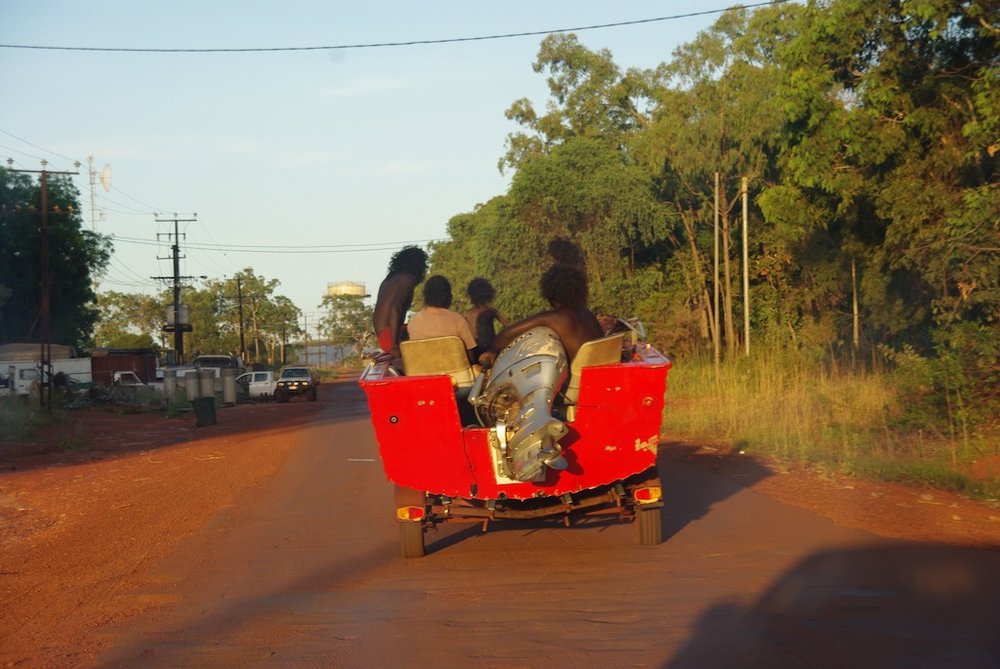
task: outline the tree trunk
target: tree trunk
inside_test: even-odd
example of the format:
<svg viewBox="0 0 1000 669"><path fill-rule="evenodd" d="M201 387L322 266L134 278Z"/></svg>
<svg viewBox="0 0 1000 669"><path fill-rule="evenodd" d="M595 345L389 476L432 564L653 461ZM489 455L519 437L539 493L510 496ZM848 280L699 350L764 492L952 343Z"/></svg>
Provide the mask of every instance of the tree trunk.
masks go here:
<svg viewBox="0 0 1000 669"><path fill-rule="evenodd" d="M857 274L856 271L856 259L852 257L851 262L852 298L852 346L854 351L859 350L860 336L859 308L858 299Z"/></svg>
<svg viewBox="0 0 1000 669"><path fill-rule="evenodd" d="M697 283L700 288L699 296L702 308L706 315L713 343L718 341L719 330L712 312L712 301L708 289L708 283L700 261L700 256L696 244L693 214L681 212L681 218L688 240L692 258L692 264Z"/></svg>

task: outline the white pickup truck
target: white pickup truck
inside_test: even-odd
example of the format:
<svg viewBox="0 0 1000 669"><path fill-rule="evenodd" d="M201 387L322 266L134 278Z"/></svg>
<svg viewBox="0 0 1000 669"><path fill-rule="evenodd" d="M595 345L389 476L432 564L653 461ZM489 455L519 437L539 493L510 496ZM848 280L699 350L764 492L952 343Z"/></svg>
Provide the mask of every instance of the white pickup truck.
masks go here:
<svg viewBox="0 0 1000 669"><path fill-rule="evenodd" d="M250 399L270 399L274 394L277 379L273 371L252 371L240 375L236 379L237 385L245 388Z"/></svg>

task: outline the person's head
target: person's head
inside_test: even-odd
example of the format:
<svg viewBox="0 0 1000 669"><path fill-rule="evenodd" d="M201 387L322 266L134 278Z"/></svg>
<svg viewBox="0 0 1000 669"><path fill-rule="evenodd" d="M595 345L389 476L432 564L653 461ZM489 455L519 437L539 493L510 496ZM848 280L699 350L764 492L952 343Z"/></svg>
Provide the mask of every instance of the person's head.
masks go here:
<svg viewBox="0 0 1000 669"><path fill-rule="evenodd" d="M416 277L419 282L423 280L426 274L427 268L427 256L426 252L415 246L406 246L398 251L391 257L388 269L388 274L391 275L402 272L410 274Z"/></svg>
<svg viewBox="0 0 1000 669"><path fill-rule="evenodd" d="M467 293L471 301L474 306L482 306L490 303L495 295L495 290L488 280L478 277L470 281L467 287Z"/></svg>
<svg viewBox="0 0 1000 669"><path fill-rule="evenodd" d="M542 275L540 284L542 296L553 306L560 306L572 309L585 308L588 300L588 282L586 273L578 266L564 263L556 263Z"/></svg>
<svg viewBox="0 0 1000 669"><path fill-rule="evenodd" d="M444 276L438 275L433 275L426 280L423 289L423 293L424 303L428 306L443 308L450 308L452 301L452 295L450 283Z"/></svg>
<svg viewBox="0 0 1000 669"><path fill-rule="evenodd" d="M585 260L582 252L578 245L571 241L561 237L556 237L549 242L547 246L548 254L558 263L573 265L585 268Z"/></svg>

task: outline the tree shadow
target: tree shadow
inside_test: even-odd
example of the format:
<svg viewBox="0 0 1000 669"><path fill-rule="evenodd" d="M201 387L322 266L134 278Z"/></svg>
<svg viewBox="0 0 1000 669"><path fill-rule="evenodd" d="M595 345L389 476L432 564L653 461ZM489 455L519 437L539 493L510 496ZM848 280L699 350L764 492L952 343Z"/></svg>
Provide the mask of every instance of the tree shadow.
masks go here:
<svg viewBox="0 0 1000 669"><path fill-rule="evenodd" d="M733 601L721 601L702 615L691 637L664 668L675 669L726 667L916 667L983 668L1000 666L1000 552L948 546L902 543L816 552L797 563L749 606Z"/></svg>
<svg viewBox="0 0 1000 669"><path fill-rule="evenodd" d="M660 442L657 466L662 482L664 501L662 516L662 540L667 541L692 522L707 515L715 505L770 476L774 473L757 459L733 453L722 453L705 450L701 445L678 441ZM703 476L706 470L719 475L711 477Z"/></svg>

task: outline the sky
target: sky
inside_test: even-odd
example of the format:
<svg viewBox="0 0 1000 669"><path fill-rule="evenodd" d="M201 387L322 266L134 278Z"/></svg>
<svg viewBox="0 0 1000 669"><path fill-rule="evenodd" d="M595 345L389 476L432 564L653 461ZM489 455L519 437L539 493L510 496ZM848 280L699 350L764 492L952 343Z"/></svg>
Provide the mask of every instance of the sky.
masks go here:
<svg viewBox="0 0 1000 669"><path fill-rule="evenodd" d="M0 0L0 81L0 159L18 169L74 170L86 226L114 238L114 256L98 290L155 294L170 284L150 278L173 275L169 251L176 220L181 236L181 275L222 279L250 266L257 275L281 282L274 294L287 296L314 321L328 283L363 282L370 294L377 291L392 253L407 244L446 239L448 220L506 192L510 179L496 168L508 134L521 129L503 114L514 101L526 97L541 111L548 99L545 75L531 69L544 33L597 25L653 19L728 7L730 0L592 1L385 1L377 3L306 0L224 2L216 0ZM653 68L715 21L717 14L574 31L582 44L593 50L608 49L619 67ZM473 38L514 33L539 33L527 36L411 45L306 50L301 47L336 47ZM86 47L93 49L273 49L235 52L119 51L13 48L9 46Z"/></svg>

